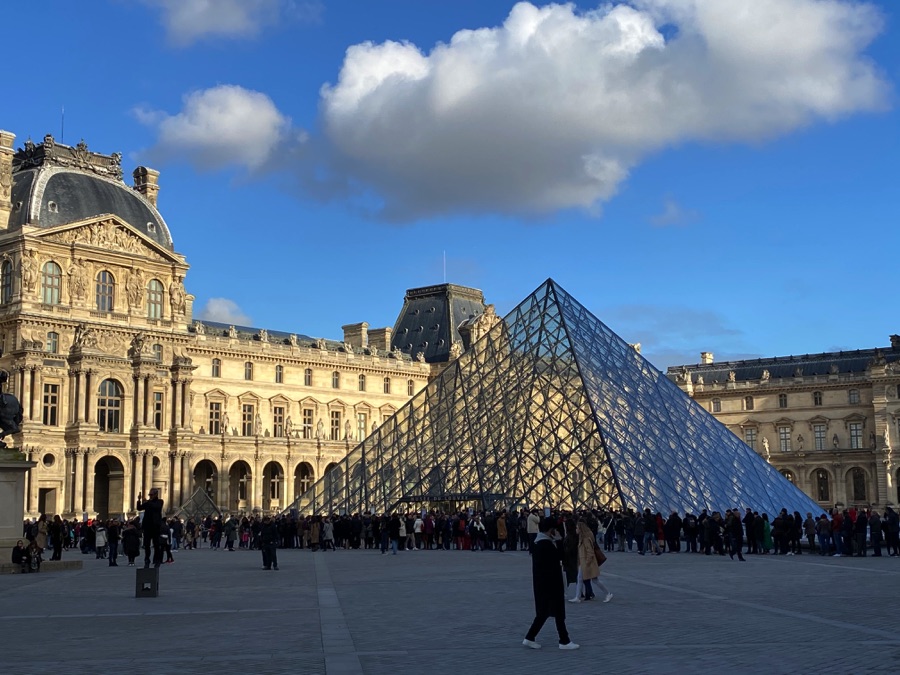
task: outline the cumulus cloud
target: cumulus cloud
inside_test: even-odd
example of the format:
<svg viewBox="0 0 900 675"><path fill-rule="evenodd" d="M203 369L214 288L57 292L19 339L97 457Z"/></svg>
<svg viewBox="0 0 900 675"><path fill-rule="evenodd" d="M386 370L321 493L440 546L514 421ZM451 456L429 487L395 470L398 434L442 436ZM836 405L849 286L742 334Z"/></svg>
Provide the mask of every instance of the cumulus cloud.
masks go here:
<svg viewBox="0 0 900 675"><path fill-rule="evenodd" d="M605 4L595 11L581 12L572 5L515 4L502 26L460 31L428 52L409 42L361 43L348 48L336 83L321 88L321 124L328 156L308 172L311 184L321 195L360 194L373 196L384 219L406 220L448 213L539 214L572 207L594 210L615 195L634 167L650 154L684 142L755 142L787 133L811 123L883 107L889 86L863 51L882 28L881 14L870 4L840 0L632 0L630 4Z"/></svg>
<svg viewBox="0 0 900 675"><path fill-rule="evenodd" d="M199 313L199 319L229 324L246 326L251 324L251 318L243 312L239 306L232 300L225 298L210 298Z"/></svg>
<svg viewBox="0 0 900 675"><path fill-rule="evenodd" d="M310 2L298 2L287 0L143 0L147 4L160 10L169 40L176 46L187 46L203 38L218 37L250 39L258 36L264 28L275 25L286 19L296 19L310 21L318 20L324 7L318 0Z"/></svg>
<svg viewBox="0 0 900 675"><path fill-rule="evenodd" d="M699 218L699 212L693 209L686 208L673 198L667 197L664 201L662 211L650 217L651 224L660 227L685 225L695 221Z"/></svg>
<svg viewBox="0 0 900 675"><path fill-rule="evenodd" d="M153 109L139 108L134 111L138 120L156 130L157 138L155 145L146 152L153 159L160 161L182 159L203 170L210 170L233 166L256 170L267 163L276 147L302 140L297 131L292 131L290 119L281 113L269 97L264 94L233 85L221 85L209 89L196 91L185 96L183 110L173 115Z"/></svg>

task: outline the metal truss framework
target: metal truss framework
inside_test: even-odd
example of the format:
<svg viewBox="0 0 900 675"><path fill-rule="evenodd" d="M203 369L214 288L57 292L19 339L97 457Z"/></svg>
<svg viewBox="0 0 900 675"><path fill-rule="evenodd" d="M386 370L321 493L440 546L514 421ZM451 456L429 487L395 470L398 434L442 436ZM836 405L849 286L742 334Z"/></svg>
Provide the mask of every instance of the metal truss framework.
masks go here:
<svg viewBox="0 0 900 675"><path fill-rule="evenodd" d="M401 504L474 503L487 510L523 506L567 509L645 507L661 512L748 507L774 514L782 509L819 512L818 506L560 287L549 279L498 323L290 506L302 513L389 512Z"/></svg>

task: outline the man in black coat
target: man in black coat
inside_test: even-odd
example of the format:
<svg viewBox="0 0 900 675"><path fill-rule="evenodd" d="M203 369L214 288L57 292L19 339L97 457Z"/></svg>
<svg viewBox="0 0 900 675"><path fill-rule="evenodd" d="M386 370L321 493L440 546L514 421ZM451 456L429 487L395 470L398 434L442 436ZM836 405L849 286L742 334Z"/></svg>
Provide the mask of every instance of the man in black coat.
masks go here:
<svg viewBox="0 0 900 675"><path fill-rule="evenodd" d="M277 552L278 530L278 525L271 517L267 516L263 518L260 534L260 545L263 562L263 569L268 570L273 569L278 571Z"/></svg>
<svg viewBox="0 0 900 675"><path fill-rule="evenodd" d="M147 501L142 500L142 493L139 493L136 506L137 510L143 510L142 528L145 553L145 568L150 568L150 550L152 545L154 554L153 559L154 567L159 567L162 563L162 548L160 540L160 536L163 520L162 512L163 508L163 500L159 498L158 488L152 488L149 493L149 497Z"/></svg>
<svg viewBox="0 0 900 675"><path fill-rule="evenodd" d="M565 623L565 584L562 572L562 551L557 542L561 541L555 520L547 517L541 521L539 534L535 538L532 555L533 582L536 616L523 642L524 646L537 650L542 646L535 641L538 633L549 616L554 616L559 638L559 648L565 650L579 649L579 645L570 640Z"/></svg>

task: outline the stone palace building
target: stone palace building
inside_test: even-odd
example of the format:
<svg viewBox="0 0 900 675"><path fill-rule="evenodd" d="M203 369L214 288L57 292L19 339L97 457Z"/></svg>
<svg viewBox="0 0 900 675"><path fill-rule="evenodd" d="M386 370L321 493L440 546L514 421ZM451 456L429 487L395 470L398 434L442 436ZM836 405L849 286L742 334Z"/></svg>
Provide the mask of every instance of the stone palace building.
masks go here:
<svg viewBox="0 0 900 675"><path fill-rule="evenodd" d="M824 508L835 506L885 506L900 503L900 467L893 460L893 448L900 436L900 336L890 336L890 346L852 351L715 363L711 353L703 352L700 364L669 367L668 377Z"/></svg>
<svg viewBox="0 0 900 675"><path fill-rule="evenodd" d="M483 314L482 292L448 284L409 291L395 327L372 329L364 321L343 326L343 341L194 320L193 298L186 286L189 262L175 250L169 227L157 208L158 172L143 166L133 171L133 187L122 182L121 154L104 155L91 152L83 142L71 148L47 136L38 145L29 140L16 150L13 134L0 132L0 366L11 374L9 388L23 403L25 423L12 442L37 464L27 479L25 512L30 518L44 512L79 517L133 513L136 495L158 486L169 511L186 502L197 489L203 489L224 512L270 512L284 508L427 383L434 372L463 349L459 325Z"/></svg>

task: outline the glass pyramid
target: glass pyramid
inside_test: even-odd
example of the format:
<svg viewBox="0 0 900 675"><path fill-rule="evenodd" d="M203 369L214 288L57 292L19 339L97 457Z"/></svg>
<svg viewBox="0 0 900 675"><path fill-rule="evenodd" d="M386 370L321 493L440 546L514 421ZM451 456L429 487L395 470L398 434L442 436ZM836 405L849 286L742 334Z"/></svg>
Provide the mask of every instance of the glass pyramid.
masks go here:
<svg viewBox="0 0 900 675"><path fill-rule="evenodd" d="M175 514L182 519L194 518L196 522L204 519L208 516L221 517L221 512L207 492L203 488L198 488L193 494L188 501L181 505Z"/></svg>
<svg viewBox="0 0 900 675"><path fill-rule="evenodd" d="M773 515L782 509L819 513L819 507L554 282L549 279L493 327L292 505L301 513L391 511L402 504L464 504L487 510L525 506L567 509L597 508L650 508L663 513L749 507Z"/></svg>

